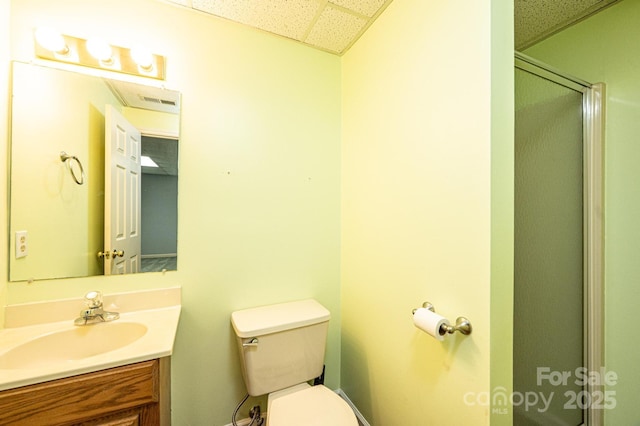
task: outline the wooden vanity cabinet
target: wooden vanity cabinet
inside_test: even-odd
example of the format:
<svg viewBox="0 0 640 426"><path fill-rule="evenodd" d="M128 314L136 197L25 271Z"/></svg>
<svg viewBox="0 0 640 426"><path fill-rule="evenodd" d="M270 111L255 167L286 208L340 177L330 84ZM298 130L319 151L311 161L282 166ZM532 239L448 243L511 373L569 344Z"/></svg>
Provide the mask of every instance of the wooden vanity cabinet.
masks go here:
<svg viewBox="0 0 640 426"><path fill-rule="evenodd" d="M0 425L51 426L79 425L86 426L170 426L170 358L166 357L56 380L7 390L0 392Z"/></svg>

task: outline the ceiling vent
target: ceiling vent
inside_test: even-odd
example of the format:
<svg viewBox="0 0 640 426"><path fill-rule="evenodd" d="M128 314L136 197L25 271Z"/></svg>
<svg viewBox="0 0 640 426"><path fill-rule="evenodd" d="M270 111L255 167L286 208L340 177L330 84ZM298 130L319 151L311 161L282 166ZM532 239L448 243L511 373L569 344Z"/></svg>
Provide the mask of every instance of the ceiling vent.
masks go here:
<svg viewBox="0 0 640 426"><path fill-rule="evenodd" d="M124 106L139 108L168 113L179 114L180 106L180 96L179 92L151 86L147 86L116 80L107 80L106 82L113 92L121 101Z"/></svg>
<svg viewBox="0 0 640 426"><path fill-rule="evenodd" d="M163 99L152 97L147 96L139 95L141 100L148 102L165 105L176 106L176 101L172 100Z"/></svg>
<svg viewBox="0 0 640 426"><path fill-rule="evenodd" d="M140 96L140 97L143 101L157 103L161 103L161 100L157 98L155 98L144 96Z"/></svg>

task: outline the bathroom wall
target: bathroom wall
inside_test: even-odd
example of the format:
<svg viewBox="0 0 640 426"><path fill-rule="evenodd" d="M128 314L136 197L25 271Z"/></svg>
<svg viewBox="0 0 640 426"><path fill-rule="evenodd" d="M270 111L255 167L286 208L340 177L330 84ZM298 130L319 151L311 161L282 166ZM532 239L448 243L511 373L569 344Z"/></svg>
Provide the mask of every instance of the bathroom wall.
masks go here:
<svg viewBox="0 0 640 426"><path fill-rule="evenodd" d="M139 108L123 107L121 112L125 118L139 129L143 129L143 133L151 134L155 136L162 136L173 137L179 134L180 130L180 115L170 113L146 110Z"/></svg>
<svg viewBox="0 0 640 426"><path fill-rule="evenodd" d="M350 52L341 58L274 36L159 1L12 0L11 4L11 56L0 54L1 68L8 68L8 59L33 60L32 27L50 24L78 37L98 34L126 47L140 41L168 57L166 86L183 92L178 221L180 259L177 272L0 284L0 304L78 296L95 287L106 292L182 285L183 310L173 362L173 417L175 425L228 424L233 409L244 393L228 314L237 308L315 296L332 311L327 360L327 385L344 388L373 425L418 424L490 424L509 424L510 413L495 412L474 398L498 385L510 389L510 296L509 199L513 113L511 11L493 0L434 2L395 0ZM475 329L470 337L454 336L442 344L413 328L410 311L428 299L446 317L469 316ZM6 242L0 245L0 271L6 271ZM9 99L2 95L0 113Z"/></svg>
<svg viewBox="0 0 640 426"><path fill-rule="evenodd" d="M360 40L343 56L342 243L342 387L373 425L459 425L510 424L510 410L494 412L486 403L491 388L503 385L508 392L511 385L511 307L512 223L513 139L513 96L512 9L498 7L496 2L395 0ZM454 321L457 316L466 315L473 324L472 336L455 335L441 343L412 326L411 311L425 301L433 302L438 312ZM494 218L508 219L503 225ZM492 359L504 362L494 366Z"/></svg>
<svg viewBox="0 0 640 426"><path fill-rule="evenodd" d="M512 406L504 399L513 392L513 339L514 273L514 166L515 101L514 78L514 58L513 51L514 41L513 2L491 1L491 208L491 248L490 271L491 277L490 300L490 394L498 402L491 405L490 422L492 426L509 426L513 424Z"/></svg>
<svg viewBox="0 0 640 426"><path fill-rule="evenodd" d="M143 178L141 184L141 206L143 227L141 237L141 255L169 255L177 253L177 218L178 176L143 173Z"/></svg>
<svg viewBox="0 0 640 426"><path fill-rule="evenodd" d="M10 213L11 219L9 257L10 278L14 281L25 281L35 277L44 278L74 277L101 274L102 267L97 258L88 258L87 253L96 253L104 248L104 171L105 105L110 104L119 110L123 107L108 86L99 79L22 63L16 63L13 68L12 123L11 178L12 186ZM75 182L67 166L60 161L60 151L79 157L84 167L85 183L81 186ZM29 242L29 255L15 259L15 231L28 230ZM65 250L60 250L60 241L65 241ZM60 108L62 98L66 108ZM78 167L74 165L77 174Z"/></svg>
<svg viewBox="0 0 640 426"><path fill-rule="evenodd" d="M637 24L640 20L640 2L628 0L620 3L528 49L526 53L568 73L593 83L606 82L605 177L605 369L617 373L619 380L615 386L609 386L608 390L615 392L616 408L605 412L605 424L637 424L640 419L637 408L637 396L640 392L637 363L638 343L628 326L640 302L640 288L637 284L640 279L640 224L637 219L640 209L640 169L638 165L640 146L637 141L640 128L639 114L640 82L638 75L640 68L640 57L635 53L640 35Z"/></svg>
<svg viewBox="0 0 640 426"><path fill-rule="evenodd" d="M9 103L8 93L10 85L9 79L11 63L10 62L10 2L0 2L0 146L6 148L9 135L8 117ZM0 235L0 277L8 277L8 250L7 233L3 231ZM0 306L5 306L7 302L7 288L5 284L0 284ZM5 191L1 188L7 188L8 171L8 167L4 167L4 173L0 174L0 191ZM8 208L5 204L0 210L0 223L4 224L8 224ZM0 149L0 164L7 164L8 149ZM4 309L0 309L0 329L4 323ZM2 192L5 200L7 196L6 192Z"/></svg>
<svg viewBox="0 0 640 426"><path fill-rule="evenodd" d="M232 310L313 296L332 312L327 355L327 385L334 389L340 386L340 163L341 89L340 58L276 36L156 0L117 0L83 1L13 0L11 4L11 59L33 61L32 27L49 25L76 36L98 35L124 47L142 43L167 57L167 87L182 91L182 115L178 219L178 272L38 281L32 284L1 282L0 302L11 303L82 296L88 289L100 289L107 293L157 287L182 286L183 308L172 365L173 383L172 400L174 425L222 425L230 423L232 411L246 392L242 381L230 320ZM0 52L0 83L6 83L7 55ZM0 245L0 270L6 273L6 242ZM6 112L7 95L0 98L0 112ZM6 152L6 136L2 132L2 155ZM6 185L1 185L2 199L6 200ZM0 22L0 35L4 35L7 27Z"/></svg>

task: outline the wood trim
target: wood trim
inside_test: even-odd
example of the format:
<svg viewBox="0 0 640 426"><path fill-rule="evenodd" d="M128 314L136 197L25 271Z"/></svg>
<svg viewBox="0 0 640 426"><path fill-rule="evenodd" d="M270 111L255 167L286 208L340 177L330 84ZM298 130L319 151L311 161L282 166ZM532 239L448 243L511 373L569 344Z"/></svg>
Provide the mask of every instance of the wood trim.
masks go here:
<svg viewBox="0 0 640 426"><path fill-rule="evenodd" d="M160 375L159 379L160 401L159 411L160 419L159 426L171 426L171 358L169 357L159 358L160 366Z"/></svg>
<svg viewBox="0 0 640 426"><path fill-rule="evenodd" d="M585 334L587 367L589 374L600 371L605 366L604 351L604 199L604 134L606 87L604 83L596 83L585 93L585 177L586 181L585 196L585 234L586 238L585 251L586 266L585 271L586 282L585 287L585 313L587 325ZM602 426L604 422L604 412L593 404L587 408L586 426ZM603 395L606 390L604 385L587 383L586 390L592 398L599 393Z"/></svg>

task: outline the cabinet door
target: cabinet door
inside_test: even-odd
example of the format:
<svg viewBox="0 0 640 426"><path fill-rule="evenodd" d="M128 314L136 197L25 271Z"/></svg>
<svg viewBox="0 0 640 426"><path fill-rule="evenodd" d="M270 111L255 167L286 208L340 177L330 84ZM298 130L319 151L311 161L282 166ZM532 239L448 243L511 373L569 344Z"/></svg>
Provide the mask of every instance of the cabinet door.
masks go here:
<svg viewBox="0 0 640 426"><path fill-rule="evenodd" d="M128 412L120 414L105 417L82 423L76 426L143 426L140 420L140 413L136 411L137 412Z"/></svg>
<svg viewBox="0 0 640 426"><path fill-rule="evenodd" d="M170 424L170 418L162 420L160 401L167 391L160 388L161 365L167 365L168 359L143 362L101 371L0 392L0 425L9 424L17 426L84 425L116 426L133 425L143 426L150 425ZM167 397L163 404L171 404Z"/></svg>

